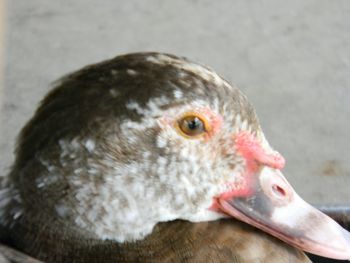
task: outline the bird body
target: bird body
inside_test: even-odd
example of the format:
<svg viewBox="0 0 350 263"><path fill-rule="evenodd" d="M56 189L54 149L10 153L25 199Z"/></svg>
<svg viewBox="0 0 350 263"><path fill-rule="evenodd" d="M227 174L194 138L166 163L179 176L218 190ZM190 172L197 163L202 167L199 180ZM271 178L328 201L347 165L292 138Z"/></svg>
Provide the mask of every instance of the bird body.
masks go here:
<svg viewBox="0 0 350 263"><path fill-rule="evenodd" d="M17 229L12 241L16 243L17 248L46 262L70 262L74 263L95 262L111 263L118 262L210 262L230 263L267 262L271 263L296 262L311 262L304 253L255 228L236 220L228 219L223 219L214 221L193 223L188 221L179 220L157 224L151 234L144 239L130 243L120 243L109 240L102 240L91 237L82 237L68 227L56 226L52 225L46 228L39 227L42 222L33 226L29 224L27 228Z"/></svg>
<svg viewBox="0 0 350 263"><path fill-rule="evenodd" d="M304 254L253 228L229 218L235 217L259 228L293 245L308 251L338 258L349 257L349 234L329 218L304 202L294 191L280 172L284 165L284 158L269 145L259 124L253 108L242 93L210 69L176 56L156 53L137 53L117 57L111 60L87 67L62 79L43 101L33 117L21 132L16 152L16 159L8 178L8 184L1 190L2 208L0 224L9 242L19 249L42 260L56 262L256 262L309 262ZM331 245L327 244L329 238L335 239ZM313 222L319 227L307 225Z"/></svg>

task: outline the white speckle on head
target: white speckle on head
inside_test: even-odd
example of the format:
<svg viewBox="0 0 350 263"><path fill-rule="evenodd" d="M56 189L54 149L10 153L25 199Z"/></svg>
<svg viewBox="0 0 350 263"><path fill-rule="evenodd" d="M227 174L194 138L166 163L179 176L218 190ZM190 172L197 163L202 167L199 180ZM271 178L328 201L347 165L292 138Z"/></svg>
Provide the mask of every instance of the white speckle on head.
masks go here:
<svg viewBox="0 0 350 263"><path fill-rule="evenodd" d="M83 168L77 168L75 169L74 170L74 174L78 175L82 173L84 170Z"/></svg>
<svg viewBox="0 0 350 263"><path fill-rule="evenodd" d="M36 178L35 181L38 188L41 188L49 186L55 183L59 180L59 176L55 174L47 174L49 175L44 175Z"/></svg>
<svg viewBox="0 0 350 263"><path fill-rule="evenodd" d="M58 215L62 218L68 217L67 216L69 213L69 209L66 205L59 203L55 205L55 209Z"/></svg>
<svg viewBox="0 0 350 263"><path fill-rule="evenodd" d="M118 71L114 69L113 69L110 71L111 75L116 76L118 73Z"/></svg>
<svg viewBox="0 0 350 263"><path fill-rule="evenodd" d="M252 128L249 123L247 119L242 119L242 116L239 114L234 115L228 110L229 106L225 105L223 107L223 113L224 111L223 118L225 119L223 127L223 131L224 130L231 132L229 133L236 134L242 131L246 131L250 133L252 133Z"/></svg>
<svg viewBox="0 0 350 263"><path fill-rule="evenodd" d="M234 123L235 127L241 127L242 125L242 119L240 114L238 114L236 115L235 124Z"/></svg>
<svg viewBox="0 0 350 263"><path fill-rule="evenodd" d="M36 187L41 188L45 186L45 183L43 182L41 182L36 185L38 186Z"/></svg>
<svg viewBox="0 0 350 263"><path fill-rule="evenodd" d="M95 147L95 142L93 140L89 139L87 141L86 139L85 146L89 153L92 153L94 151Z"/></svg>
<svg viewBox="0 0 350 263"><path fill-rule="evenodd" d="M136 71L132 69L127 69L126 71L128 75L133 76L137 75L138 74L137 71Z"/></svg>
<svg viewBox="0 0 350 263"><path fill-rule="evenodd" d="M166 138L159 136L158 136L156 141L157 147L161 148L165 148L167 145L167 143Z"/></svg>
<svg viewBox="0 0 350 263"><path fill-rule="evenodd" d="M146 57L146 61L157 64L160 64L161 62L158 57L154 56L155 55L151 55Z"/></svg>
<svg viewBox="0 0 350 263"><path fill-rule="evenodd" d="M110 89L109 91L110 95L114 98L118 97L120 95L119 91L118 91L115 89Z"/></svg>
<svg viewBox="0 0 350 263"><path fill-rule="evenodd" d="M22 215L23 213L22 204L22 200L19 193L17 189L16 189L11 185L7 185L7 181L6 184L1 186L5 188L0 189L0 224L4 226L5 225L10 228L13 228L15 220L19 219ZM5 208L9 208L9 204L12 207L8 210ZM5 213L6 210L9 213Z"/></svg>
<svg viewBox="0 0 350 263"><path fill-rule="evenodd" d="M157 112L158 116L159 115L165 111L160 107L168 105L170 101L170 99L164 96L160 96L160 97L153 98L148 101L147 104L148 109L149 113L153 113L153 114Z"/></svg>
<svg viewBox="0 0 350 263"><path fill-rule="evenodd" d="M148 151L144 151L146 152L143 152L143 158L146 159L150 157L151 155L152 154Z"/></svg>
<svg viewBox="0 0 350 263"><path fill-rule="evenodd" d="M19 210L15 212L13 216L14 221L15 220L19 218L22 214L22 210Z"/></svg>
<svg viewBox="0 0 350 263"><path fill-rule="evenodd" d="M154 54L156 55L151 55L146 58L146 60L152 63L153 63L161 65L165 65L169 64L182 70L185 70L193 73L201 77L207 81L209 81L213 82L217 85L224 85L228 87L232 87L229 84L216 73L212 70L208 68L192 62L183 60L178 58L171 57L165 54Z"/></svg>
<svg viewBox="0 0 350 263"><path fill-rule="evenodd" d="M79 138L75 137L77 138L74 138L70 141L69 141L62 139L59 140L59 144L61 149L61 157L65 157L64 156L73 154L73 152L77 151L81 146ZM73 155L72 157L74 157Z"/></svg>
<svg viewBox="0 0 350 263"><path fill-rule="evenodd" d="M144 114L145 109L140 106L137 102L134 101L130 101L126 104L126 108L130 110L135 110L138 114L142 115L140 114Z"/></svg>
<svg viewBox="0 0 350 263"><path fill-rule="evenodd" d="M177 89L178 90L174 90L174 97L178 99L181 99L183 96L183 92L182 91Z"/></svg>
<svg viewBox="0 0 350 263"><path fill-rule="evenodd" d="M44 167L49 171L47 172L54 172L56 168L54 165L53 165L48 161L42 158L39 159L41 164L45 166Z"/></svg>
<svg viewBox="0 0 350 263"><path fill-rule="evenodd" d="M164 110L161 107L168 104L170 100L164 96L153 98L148 101L145 107L141 107L138 103L134 101L130 101L126 104L126 108L130 110L135 110L138 114L142 116L141 121L135 121L127 120L121 123L122 132L130 142L134 142L137 140L137 136L133 134L134 131L139 132L143 131L149 128L154 127L158 125L158 118L164 114Z"/></svg>
<svg viewBox="0 0 350 263"><path fill-rule="evenodd" d="M241 123L241 130L247 131L248 129L248 122L249 121L245 120Z"/></svg>

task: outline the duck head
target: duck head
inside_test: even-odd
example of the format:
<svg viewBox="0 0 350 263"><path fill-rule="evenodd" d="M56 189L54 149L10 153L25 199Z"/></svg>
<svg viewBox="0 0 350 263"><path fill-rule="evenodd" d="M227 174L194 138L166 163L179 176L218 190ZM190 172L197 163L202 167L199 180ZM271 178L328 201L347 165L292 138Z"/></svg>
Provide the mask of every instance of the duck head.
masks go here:
<svg viewBox="0 0 350 263"><path fill-rule="evenodd" d="M48 213L97 238L126 242L142 239L149 234L157 223L178 219L188 220L194 222L214 220L225 217L233 217L263 230L302 250L328 257L343 259L350 258L350 234L331 219L302 200L287 181L281 171L285 163L283 157L269 145L259 124L253 108L242 93L208 68L171 55L155 53L138 53L123 56L86 68L63 79L46 98L20 136L17 158L12 175L12 187L18 195L16 221L33 213L37 215Z"/></svg>

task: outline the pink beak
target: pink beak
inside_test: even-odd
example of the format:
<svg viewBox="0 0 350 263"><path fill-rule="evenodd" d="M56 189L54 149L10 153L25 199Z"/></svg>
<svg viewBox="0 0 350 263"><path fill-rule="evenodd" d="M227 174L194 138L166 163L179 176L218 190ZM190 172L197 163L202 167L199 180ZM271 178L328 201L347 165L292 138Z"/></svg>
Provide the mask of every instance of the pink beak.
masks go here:
<svg viewBox="0 0 350 263"><path fill-rule="evenodd" d="M332 219L326 215L302 200L287 181L278 168L283 165L277 163L284 159L278 155L273 156L267 154L263 154L261 148L257 149L257 145L250 136L244 136L239 138L236 144L243 155L247 160L248 172L244 177L246 181L244 185L246 189L241 189L237 195L234 191L229 194L225 193L217 198L217 202L219 209L229 215L261 229L266 232L288 243L305 251L322 256L337 259L350 259L350 233L344 229Z"/></svg>

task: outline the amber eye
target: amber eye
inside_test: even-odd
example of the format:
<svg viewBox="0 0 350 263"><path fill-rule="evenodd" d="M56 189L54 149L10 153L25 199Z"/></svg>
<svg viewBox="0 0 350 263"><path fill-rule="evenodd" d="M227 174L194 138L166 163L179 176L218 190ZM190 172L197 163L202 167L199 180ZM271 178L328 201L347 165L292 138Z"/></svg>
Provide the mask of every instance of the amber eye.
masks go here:
<svg viewBox="0 0 350 263"><path fill-rule="evenodd" d="M194 114L190 114L183 117L179 120L177 124L179 129L183 134L184 135L188 137L196 137L201 135L207 132L206 123L202 118Z"/></svg>

